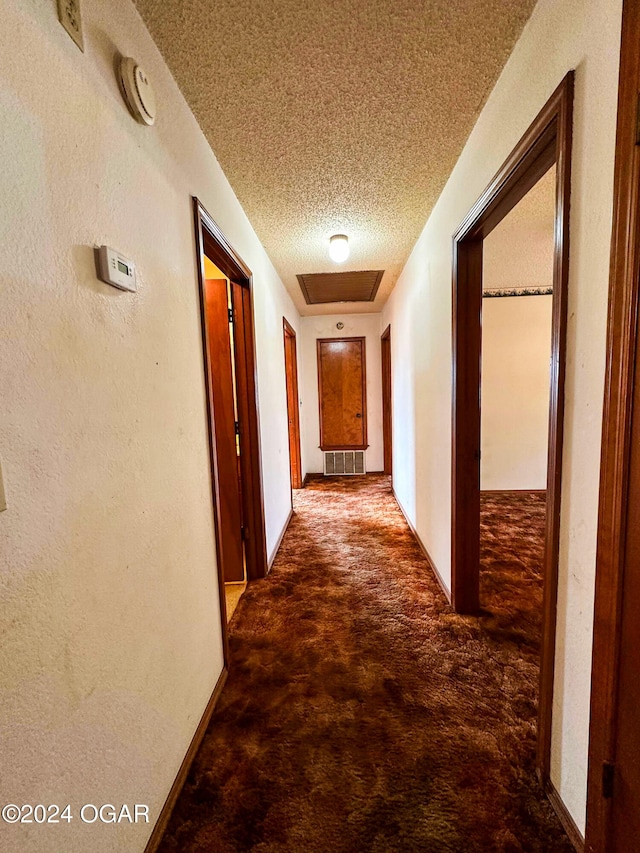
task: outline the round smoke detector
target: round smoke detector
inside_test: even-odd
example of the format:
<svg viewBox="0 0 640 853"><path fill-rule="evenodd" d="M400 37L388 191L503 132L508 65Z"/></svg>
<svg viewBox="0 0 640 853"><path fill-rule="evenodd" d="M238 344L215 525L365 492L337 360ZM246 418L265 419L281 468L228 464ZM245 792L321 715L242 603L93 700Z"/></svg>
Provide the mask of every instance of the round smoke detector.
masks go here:
<svg viewBox="0 0 640 853"><path fill-rule="evenodd" d="M150 82L145 72L137 62L132 57L122 57L120 61L120 79L123 95L134 118L141 123L148 125L154 125L156 114L156 101L154 92Z"/></svg>

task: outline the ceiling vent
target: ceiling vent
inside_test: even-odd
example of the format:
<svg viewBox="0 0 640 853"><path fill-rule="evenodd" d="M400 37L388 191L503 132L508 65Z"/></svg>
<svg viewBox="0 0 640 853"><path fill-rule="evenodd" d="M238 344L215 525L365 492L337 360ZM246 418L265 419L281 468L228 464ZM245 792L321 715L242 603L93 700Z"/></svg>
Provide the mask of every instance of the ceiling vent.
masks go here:
<svg viewBox="0 0 640 853"><path fill-rule="evenodd" d="M365 452L361 450L354 451L330 451L324 452L324 476L343 475L361 475L366 473L365 462Z"/></svg>
<svg viewBox="0 0 640 853"><path fill-rule="evenodd" d="M360 271L333 273L322 273L302 274L296 275L307 304L337 303L346 302L374 302L384 271L380 270L375 271Z"/></svg>

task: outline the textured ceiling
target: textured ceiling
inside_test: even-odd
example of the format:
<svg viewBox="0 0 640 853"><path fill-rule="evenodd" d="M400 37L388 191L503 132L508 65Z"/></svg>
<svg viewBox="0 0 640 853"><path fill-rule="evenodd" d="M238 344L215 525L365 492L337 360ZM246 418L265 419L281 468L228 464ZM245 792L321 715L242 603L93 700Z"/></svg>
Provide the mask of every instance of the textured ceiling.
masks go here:
<svg viewBox="0 0 640 853"><path fill-rule="evenodd" d="M483 241L483 285L485 290L507 290L527 288L552 288L553 282L555 212L555 188L556 170L554 165L543 177Z"/></svg>
<svg viewBox="0 0 640 853"><path fill-rule="evenodd" d="M306 306L296 280L296 273L386 269L375 303L352 304L349 310L376 311L381 309L453 167L480 110L534 6L533 0L236 0L134 0L257 233L302 314L329 313L333 306ZM343 266L330 261L327 251L329 235L340 232L350 236L351 256Z"/></svg>

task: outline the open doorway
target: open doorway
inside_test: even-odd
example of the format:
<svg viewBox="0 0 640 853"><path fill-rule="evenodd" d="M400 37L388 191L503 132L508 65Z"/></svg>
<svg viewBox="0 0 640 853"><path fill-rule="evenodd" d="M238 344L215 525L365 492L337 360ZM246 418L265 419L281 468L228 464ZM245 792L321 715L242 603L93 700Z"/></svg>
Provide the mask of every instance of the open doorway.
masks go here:
<svg viewBox="0 0 640 853"><path fill-rule="evenodd" d="M239 429L237 371L235 349L235 324L234 285L205 253L203 260L205 272L204 289L206 341L210 375L211 399L215 429L214 438L219 479L223 486L220 497L220 543L222 568L224 580L227 621L231 618L246 587L246 561L242 499L241 451Z"/></svg>
<svg viewBox="0 0 640 853"><path fill-rule="evenodd" d="M573 77L571 71L561 83L468 215L454 237L453 322L452 565L452 601L457 612L475 614L480 611L480 532L481 414L480 403L484 241L549 170L555 165L554 251L552 285L550 392L547 448L548 458L545 507L542 630L537 731L536 767L541 780L549 790L549 775L556 620L565 359L568 270L569 212Z"/></svg>
<svg viewBox="0 0 640 853"><path fill-rule="evenodd" d="M481 352L481 493L506 493L516 498L520 492L538 493L543 499L547 483L554 247L555 193L556 169L552 167L517 205L484 240L483 253L482 345Z"/></svg>
<svg viewBox="0 0 640 853"><path fill-rule="evenodd" d="M299 407L297 352L296 335L294 329L283 316L286 392L287 404L289 448L291 489L302 489L303 481L302 474Z"/></svg>
<svg viewBox="0 0 640 853"><path fill-rule="evenodd" d="M483 278L481 364L480 555L480 595L482 623L494 643L499 661L501 651L511 649L518 666L512 675L519 697L519 720L526 721L527 733L521 743L523 763L531 768L536 750L535 729L539 695L544 586L544 559L547 506L548 452L548 427L550 411L550 373L556 170L553 166L483 241Z"/></svg>
<svg viewBox="0 0 640 853"><path fill-rule="evenodd" d="M216 225L195 198L194 204L208 416L218 573L226 657L226 624L247 582L266 575L266 550L258 430L251 288L251 273L233 251Z"/></svg>

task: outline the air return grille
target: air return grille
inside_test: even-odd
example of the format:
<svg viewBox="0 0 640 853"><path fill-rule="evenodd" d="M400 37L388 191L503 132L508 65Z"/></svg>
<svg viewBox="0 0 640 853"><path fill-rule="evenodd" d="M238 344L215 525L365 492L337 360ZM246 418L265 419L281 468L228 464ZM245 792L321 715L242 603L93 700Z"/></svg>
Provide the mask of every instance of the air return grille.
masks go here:
<svg viewBox="0 0 640 853"><path fill-rule="evenodd" d="M299 284L307 304L317 304L341 302L374 302L384 271L379 269L369 271L354 271L334 273L314 273L297 275Z"/></svg>
<svg viewBox="0 0 640 853"><path fill-rule="evenodd" d="M361 450L353 451L330 451L324 452L324 476L341 475L361 475L366 473L365 460L365 452Z"/></svg>

